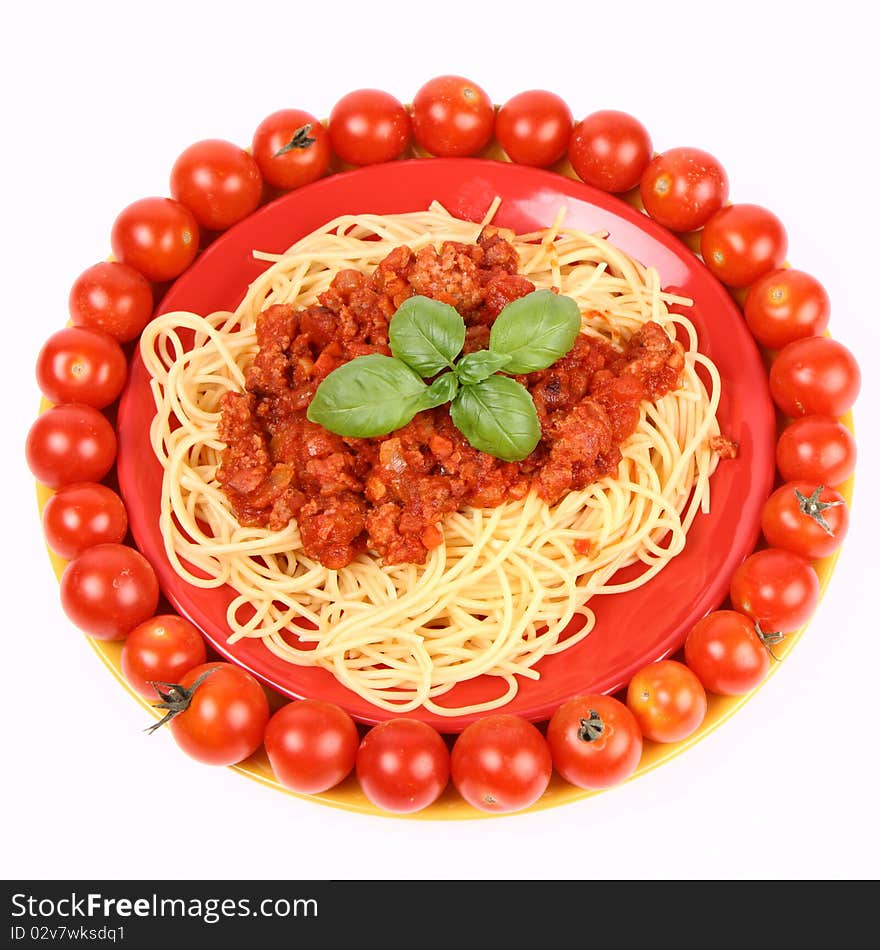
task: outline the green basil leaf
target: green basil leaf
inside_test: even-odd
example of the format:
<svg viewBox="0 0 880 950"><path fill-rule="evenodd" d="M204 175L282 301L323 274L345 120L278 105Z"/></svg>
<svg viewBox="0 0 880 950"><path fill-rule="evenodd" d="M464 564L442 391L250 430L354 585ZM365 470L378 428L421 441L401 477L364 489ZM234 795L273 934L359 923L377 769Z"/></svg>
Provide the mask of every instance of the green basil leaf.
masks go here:
<svg viewBox="0 0 880 950"><path fill-rule="evenodd" d="M390 321L388 333L390 347L393 355L404 362L424 377L432 376L444 369L452 367L452 362L464 345L466 329L462 316L451 306L424 296L414 296L403 302Z"/></svg>
<svg viewBox="0 0 880 950"><path fill-rule="evenodd" d="M422 403L428 388L417 373L400 360L380 354L371 354L353 359L334 370L319 384L307 411L308 419L339 435L354 437L373 437L390 433L408 423L423 407Z"/></svg>
<svg viewBox="0 0 880 950"><path fill-rule="evenodd" d="M506 461L518 461L528 456L541 438L541 428L531 396L526 388L509 376L493 375L479 383L461 387L450 408L452 421L473 447Z"/></svg>
<svg viewBox="0 0 880 950"><path fill-rule="evenodd" d="M446 372L435 379L425 391L422 403L424 409L433 408L444 404L454 398L458 389L458 379L454 372Z"/></svg>
<svg viewBox="0 0 880 950"><path fill-rule="evenodd" d="M511 361L510 354L494 352L490 350L481 350L463 356L456 365L455 370L461 385L470 385L480 382L506 366Z"/></svg>
<svg viewBox="0 0 880 950"><path fill-rule="evenodd" d="M501 311L490 331L490 351L508 354L511 358L504 371L511 374L521 374L547 368L567 353L573 345L581 328L581 316L577 304L572 298L557 294L549 290L538 290L511 302Z"/></svg>

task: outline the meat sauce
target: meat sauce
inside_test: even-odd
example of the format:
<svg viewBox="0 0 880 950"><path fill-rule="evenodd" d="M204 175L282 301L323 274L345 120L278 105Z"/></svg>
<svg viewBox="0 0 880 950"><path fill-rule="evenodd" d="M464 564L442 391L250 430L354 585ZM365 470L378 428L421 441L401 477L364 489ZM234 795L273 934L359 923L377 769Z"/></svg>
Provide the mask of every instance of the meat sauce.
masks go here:
<svg viewBox="0 0 880 950"><path fill-rule="evenodd" d="M543 433L537 448L521 462L505 462L472 448L451 421L447 405L418 413L408 425L386 436L368 439L341 437L308 420L305 413L319 383L333 370L355 357L372 353L388 354L388 324L399 304L416 293L454 305L467 325L464 353L486 348L491 325L505 305L535 289L518 271L518 253L495 229L486 228L475 245L447 242L440 249L397 247L368 276L353 270L341 270L316 305L303 309L274 305L259 316L256 329L259 351L246 379L246 393L223 396L219 436L225 444L217 477L241 524L280 530L296 519L305 554L331 569L341 569L362 552L373 550L387 563L424 563L428 551L443 542L439 524L447 515L466 506L491 507L525 496L533 487L549 504L617 470L621 457L619 446L638 425L640 401L657 399L677 386L684 363L683 349L655 323L646 323L621 351L604 342L581 335L569 353L548 369L516 377L531 392Z"/></svg>

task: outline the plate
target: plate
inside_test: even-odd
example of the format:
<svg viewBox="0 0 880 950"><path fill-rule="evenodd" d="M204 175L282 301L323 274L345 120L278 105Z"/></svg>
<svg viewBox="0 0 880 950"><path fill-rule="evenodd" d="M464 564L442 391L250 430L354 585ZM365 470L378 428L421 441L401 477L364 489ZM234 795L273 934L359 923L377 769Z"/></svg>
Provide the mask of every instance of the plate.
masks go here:
<svg viewBox="0 0 880 950"><path fill-rule="evenodd" d="M740 443L739 456L720 465L711 482L712 510L694 520L684 552L648 583L633 591L593 599L597 623L590 636L563 653L545 657L536 665L541 679L521 681L519 692L502 710L537 721L548 718L559 704L579 692L616 692L645 664L677 651L694 622L725 599L733 570L754 547L759 534L760 512L774 478L775 417L762 358L728 292L678 238L618 199L551 172L481 159L421 159L376 166L336 175L277 199L220 237L169 290L156 313L188 309L202 314L236 308L251 281L269 265L252 259L253 249L277 252L342 213L396 213L424 209L436 198L455 216L479 221L496 195L503 200L494 222L521 232L549 226L562 205L567 209L566 224L586 231L607 231L611 241L631 256L658 269L664 289L694 299L689 315L699 332L701 350L715 361L723 381L718 415L722 433ZM149 445L149 424L155 412L146 369L135 356L118 414L118 478L135 542L156 569L163 592L176 609L198 625L215 649L285 696L327 699L344 707L359 721L370 724L393 717L340 685L326 670L289 665L266 649L258 639L227 645L226 607L234 595L228 587L209 591L190 586L176 575L167 558L158 525L162 471ZM458 685L445 699L461 706L497 696L498 683L488 676ZM479 715L444 717L422 710L408 714L447 732L457 732Z"/></svg>

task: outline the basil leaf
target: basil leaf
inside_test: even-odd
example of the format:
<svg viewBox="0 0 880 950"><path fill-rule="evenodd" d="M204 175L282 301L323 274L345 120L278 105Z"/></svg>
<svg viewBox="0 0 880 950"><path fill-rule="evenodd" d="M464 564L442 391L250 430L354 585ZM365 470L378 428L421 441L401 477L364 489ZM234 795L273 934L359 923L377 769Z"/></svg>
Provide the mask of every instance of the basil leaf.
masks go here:
<svg viewBox="0 0 880 950"><path fill-rule="evenodd" d="M501 311L490 331L490 351L508 354L511 358L504 371L511 374L521 374L547 368L567 353L573 345L581 328L581 317L577 304L572 298L556 294L549 290L538 290L511 302Z"/></svg>
<svg viewBox="0 0 880 950"><path fill-rule="evenodd" d="M417 374L400 360L380 354L371 354L353 359L334 370L319 384L307 411L308 419L339 435L354 437L374 437L392 432L409 422L423 407L422 403L428 388Z"/></svg>
<svg viewBox="0 0 880 950"><path fill-rule="evenodd" d="M476 384L463 386L449 408L452 420L473 447L506 461L517 461L527 457L541 439L541 428L531 395L521 384L507 376L494 375Z"/></svg>
<svg viewBox="0 0 880 950"><path fill-rule="evenodd" d="M493 352L489 350L481 350L463 356L456 365L455 370L461 385L470 385L480 382L508 364L511 358L509 354Z"/></svg>
<svg viewBox="0 0 880 950"><path fill-rule="evenodd" d="M390 321L388 333L390 347L393 355L407 364L424 377L432 376L444 369L452 367L452 362L464 345L466 329L462 316L451 306L424 296L414 296L403 302Z"/></svg>
<svg viewBox="0 0 880 950"><path fill-rule="evenodd" d="M422 402L422 409L434 408L452 400L455 396L458 389L458 379L454 372L447 372L438 377L434 381L425 391Z"/></svg>

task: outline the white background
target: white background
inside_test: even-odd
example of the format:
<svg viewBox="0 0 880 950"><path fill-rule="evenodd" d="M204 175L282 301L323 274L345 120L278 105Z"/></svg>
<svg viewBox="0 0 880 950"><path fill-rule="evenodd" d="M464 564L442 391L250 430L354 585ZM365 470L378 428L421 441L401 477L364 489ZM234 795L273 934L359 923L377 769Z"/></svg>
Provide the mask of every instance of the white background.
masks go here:
<svg viewBox="0 0 880 950"><path fill-rule="evenodd" d="M829 17L826 4L576 3L373 2L355 4L151 2L18 4L5 12L0 67L4 104L2 163L3 372L3 662L3 845L0 869L5 877L144 878L846 878L878 876L878 740L877 507L871 498L878 465L877 140L877 21L869 5L838 1ZM57 586L42 543L31 478L23 462L24 435L38 407L32 364L43 339L66 322L68 286L80 271L108 254L110 222L124 205L143 195L167 193L167 174L176 155L193 140L219 136L247 145L258 121L279 107L298 106L325 116L339 96L354 88L377 85L408 101L424 80L444 72L459 72L481 83L498 102L525 88L548 87L566 97L578 117L603 107L629 110L649 126L657 149L696 144L719 156L730 174L733 198L774 208L789 228L791 261L822 279L833 299L832 332L857 353L865 377L856 417L861 452L853 528L831 586L808 632L777 674L732 720L684 755L619 790L546 812L455 824L360 816L285 796L226 771L199 766L180 755L168 733L145 738L143 711L111 678L58 607Z"/></svg>

